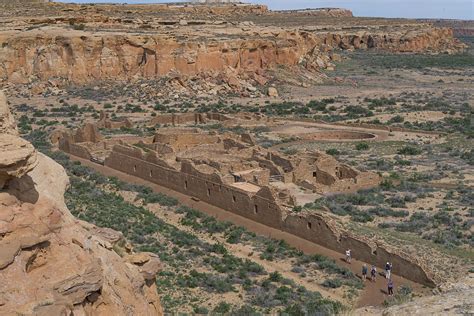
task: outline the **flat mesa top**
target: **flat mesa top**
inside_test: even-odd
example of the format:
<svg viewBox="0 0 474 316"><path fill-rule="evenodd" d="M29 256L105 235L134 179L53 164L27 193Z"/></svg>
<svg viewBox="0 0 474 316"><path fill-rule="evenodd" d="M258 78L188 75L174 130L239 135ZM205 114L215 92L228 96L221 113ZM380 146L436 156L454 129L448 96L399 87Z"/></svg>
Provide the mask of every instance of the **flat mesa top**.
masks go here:
<svg viewBox="0 0 474 316"><path fill-rule="evenodd" d="M244 182L237 182L230 185L241 190L252 193L256 193L262 189L258 186L250 183Z"/></svg>

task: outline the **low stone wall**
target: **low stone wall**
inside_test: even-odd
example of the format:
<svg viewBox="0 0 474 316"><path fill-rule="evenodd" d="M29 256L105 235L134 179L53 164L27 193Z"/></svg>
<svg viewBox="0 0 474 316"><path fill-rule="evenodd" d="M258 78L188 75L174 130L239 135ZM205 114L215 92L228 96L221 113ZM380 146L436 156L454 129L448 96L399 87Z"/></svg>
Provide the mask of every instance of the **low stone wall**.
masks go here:
<svg viewBox="0 0 474 316"><path fill-rule="evenodd" d="M70 144L69 147L69 153L73 155L84 159L91 160L92 156L89 150L86 148L80 145L76 144Z"/></svg>
<svg viewBox="0 0 474 316"><path fill-rule="evenodd" d="M435 135L444 134L446 133L434 131L419 130L408 128L394 126L390 126L378 124L362 123L347 123L335 122L330 124L333 124L331 125L342 126L360 128L376 130L381 130L401 132L410 132L424 134ZM317 120L316 123L328 124L328 122Z"/></svg>

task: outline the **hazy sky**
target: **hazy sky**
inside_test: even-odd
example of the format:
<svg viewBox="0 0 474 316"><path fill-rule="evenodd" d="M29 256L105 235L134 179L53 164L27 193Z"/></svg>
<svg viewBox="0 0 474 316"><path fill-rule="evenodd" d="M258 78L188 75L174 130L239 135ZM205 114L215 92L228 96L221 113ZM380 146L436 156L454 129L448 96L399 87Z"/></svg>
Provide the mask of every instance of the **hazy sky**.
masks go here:
<svg viewBox="0 0 474 316"><path fill-rule="evenodd" d="M329 7L341 7L351 9L356 16L395 17L418 18L444 18L457 19L474 20L474 0L250 0L242 2L247 2L267 4L272 9L285 9L306 8ZM88 3L93 2L134 3L152 3L169 2L171 1L153 0L61 0L64 2L75 2ZM180 2L175 0L171 2Z"/></svg>

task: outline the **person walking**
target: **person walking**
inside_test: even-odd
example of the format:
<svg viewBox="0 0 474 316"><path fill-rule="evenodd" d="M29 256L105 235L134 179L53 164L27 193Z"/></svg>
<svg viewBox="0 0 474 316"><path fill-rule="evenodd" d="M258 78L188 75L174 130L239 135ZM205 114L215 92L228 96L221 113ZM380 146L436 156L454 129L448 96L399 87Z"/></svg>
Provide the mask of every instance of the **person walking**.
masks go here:
<svg viewBox="0 0 474 316"><path fill-rule="evenodd" d="M385 275L386 279L391 279L391 264L388 262L387 261L385 268Z"/></svg>
<svg viewBox="0 0 474 316"><path fill-rule="evenodd" d="M349 249L347 250L346 251L346 261L347 263L351 263L351 250Z"/></svg>
<svg viewBox="0 0 474 316"><path fill-rule="evenodd" d="M388 295L391 296L394 294L394 290L393 292L394 286L393 281L390 279L389 279L387 287L388 287Z"/></svg>
<svg viewBox="0 0 474 316"><path fill-rule="evenodd" d="M362 269L362 279L365 281L367 277L368 269L367 265L364 262Z"/></svg>
<svg viewBox="0 0 474 316"><path fill-rule="evenodd" d="M377 271L375 266L373 265L372 264L371 271L371 279L374 283L376 280L376 275Z"/></svg>

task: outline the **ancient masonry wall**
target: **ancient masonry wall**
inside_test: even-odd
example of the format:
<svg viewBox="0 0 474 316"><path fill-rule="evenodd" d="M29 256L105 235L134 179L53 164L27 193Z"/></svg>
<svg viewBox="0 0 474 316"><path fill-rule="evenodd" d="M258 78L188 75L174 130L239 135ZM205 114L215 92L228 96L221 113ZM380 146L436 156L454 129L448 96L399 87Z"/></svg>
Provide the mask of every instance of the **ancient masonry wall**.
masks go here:
<svg viewBox="0 0 474 316"><path fill-rule="evenodd" d="M347 249L351 249L355 258L382 268L388 260L394 264L394 273L411 280L429 286L435 286L435 284L422 267L416 260L393 253L380 246L371 247L368 242L346 234L340 234L331 227L323 216L316 214L289 215L284 219L285 212L276 202L271 191L268 187L264 187L254 195L230 186L223 184L218 174L204 174L195 169L193 164L184 162L180 170L175 170L153 153L144 154L140 149L117 145L105 162L106 166L143 179L199 199L213 205L263 224L292 234L331 249L342 253Z"/></svg>
<svg viewBox="0 0 474 316"><path fill-rule="evenodd" d="M140 152L126 152L130 149L122 146L116 146L111 154L105 161L105 165L112 168L171 189L176 191L199 199L208 203L269 226L277 228L281 228L281 211L269 189L264 187L254 195L245 192L222 183L219 176L214 174L209 175L200 173L189 163L183 163L182 170L175 170L166 166L166 162L162 161L148 162L143 159L155 160L154 159L160 160L152 155L142 159Z"/></svg>

